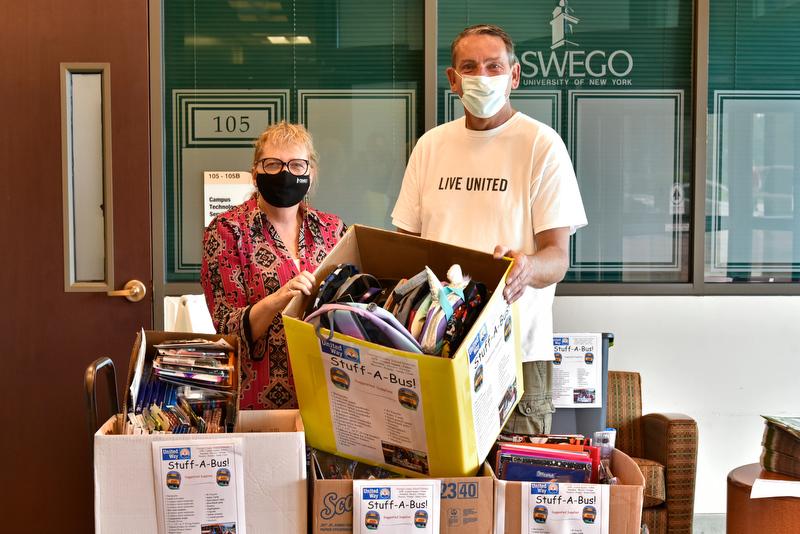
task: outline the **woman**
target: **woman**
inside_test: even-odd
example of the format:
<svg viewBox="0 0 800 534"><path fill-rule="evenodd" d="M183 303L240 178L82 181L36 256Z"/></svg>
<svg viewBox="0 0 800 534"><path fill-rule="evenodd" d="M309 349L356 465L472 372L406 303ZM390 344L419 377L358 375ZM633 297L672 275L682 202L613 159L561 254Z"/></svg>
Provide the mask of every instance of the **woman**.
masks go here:
<svg viewBox="0 0 800 534"><path fill-rule="evenodd" d="M310 134L303 126L281 122L266 129L256 140L252 171L257 192L246 202L214 218L205 232L201 281L217 332L237 334L245 347L241 364L243 376L240 404L241 409L272 409L297 408L297 403L280 312L293 297L301 292L309 296L314 283L313 272L347 229L338 216L314 210L308 203L306 194L317 179L317 159Z"/></svg>

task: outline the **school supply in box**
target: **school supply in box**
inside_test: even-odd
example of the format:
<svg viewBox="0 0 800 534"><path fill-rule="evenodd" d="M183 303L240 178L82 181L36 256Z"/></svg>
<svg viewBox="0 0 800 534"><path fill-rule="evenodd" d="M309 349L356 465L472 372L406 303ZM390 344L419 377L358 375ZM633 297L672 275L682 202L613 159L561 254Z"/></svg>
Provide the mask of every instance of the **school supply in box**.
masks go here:
<svg viewBox="0 0 800 534"><path fill-rule="evenodd" d="M564 443L547 443L545 437L543 443L517 442L499 442L496 449L494 469L498 479L520 481L548 481L582 483L598 483L600 464L600 448L595 446Z"/></svg>
<svg viewBox="0 0 800 534"><path fill-rule="evenodd" d="M354 264L341 263L320 283L316 296L307 308L305 320L313 325L319 334L320 328L405 351L445 357L451 357L468 332L487 300L486 286L463 275L459 264L454 264L448 269L446 281L441 281L429 267L408 279L382 281L369 273L361 273Z"/></svg>
<svg viewBox="0 0 800 534"><path fill-rule="evenodd" d="M568 444L574 446L592 445L591 438L586 437L581 434L545 434L533 435L517 434L504 432L497 437L499 442L529 443L538 445L549 444Z"/></svg>
<svg viewBox="0 0 800 534"><path fill-rule="evenodd" d="M309 296L297 295L282 312L296 390L310 446L409 476L457 477L474 475L486 458L502 428L522 394L522 362L517 305L507 303L502 294L511 259L496 259L490 254L402 234L355 225L350 228L313 274L319 287ZM439 353L433 356L424 352L429 343Z"/></svg>
<svg viewBox="0 0 800 534"><path fill-rule="evenodd" d="M235 338L225 338L217 335L200 337L196 334L170 333L159 333L156 340L150 339L142 330L136 353L132 357L130 389L125 406L126 421L125 432L131 434L166 433L178 434L197 433L222 433L232 431L238 409L238 343Z"/></svg>
<svg viewBox="0 0 800 534"><path fill-rule="evenodd" d="M402 478L402 476L382 468L331 454L317 449L311 449L311 467L316 470L317 479L340 480L365 479L379 479Z"/></svg>

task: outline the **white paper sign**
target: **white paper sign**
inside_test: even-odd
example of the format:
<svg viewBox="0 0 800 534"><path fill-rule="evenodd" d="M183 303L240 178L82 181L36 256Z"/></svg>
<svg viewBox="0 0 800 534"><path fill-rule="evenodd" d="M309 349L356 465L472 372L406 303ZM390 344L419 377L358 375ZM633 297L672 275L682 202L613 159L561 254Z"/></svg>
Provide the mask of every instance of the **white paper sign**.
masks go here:
<svg viewBox="0 0 800 534"><path fill-rule="evenodd" d="M554 407L559 408L595 408L602 407L602 343L601 334L554 334L554 353L552 386Z"/></svg>
<svg viewBox="0 0 800 534"><path fill-rule="evenodd" d="M208 226L214 216L223 213L249 199L254 190L251 173L242 171L205 171L203 175L204 179L204 225Z"/></svg>
<svg viewBox="0 0 800 534"><path fill-rule="evenodd" d="M382 351L335 340L320 340L320 351L326 373L331 416L337 451L381 463L393 465L423 474L430 473L418 364L416 360L396 356Z"/></svg>
<svg viewBox="0 0 800 534"><path fill-rule="evenodd" d="M368 534L374 532L393 534L422 533L439 534L441 480L435 479L392 479L386 480L374 479L372 480L353 480L353 534Z"/></svg>
<svg viewBox="0 0 800 534"><path fill-rule="evenodd" d="M168 441L152 442L153 461L157 503L157 520L160 534L206 533L211 534L246 534L242 470L242 441L239 437L220 440L195 440L182 442Z"/></svg>
<svg viewBox="0 0 800 534"><path fill-rule="evenodd" d="M514 335L511 308L502 298L491 301L483 312L485 319L481 328L473 337L465 338L462 346L466 346L470 365L470 389L472 400L473 423L475 431L478 457L479 463L484 461L515 404L519 396L516 374Z"/></svg>
<svg viewBox="0 0 800 534"><path fill-rule="evenodd" d="M602 484L578 484L547 482L524 482L521 487L522 495L521 509L522 513L522 534L609 534L609 486Z"/></svg>
<svg viewBox="0 0 800 534"><path fill-rule="evenodd" d="M751 499L760 498L783 497L800 497L800 482L795 481L764 479L756 479L753 484L750 497Z"/></svg>

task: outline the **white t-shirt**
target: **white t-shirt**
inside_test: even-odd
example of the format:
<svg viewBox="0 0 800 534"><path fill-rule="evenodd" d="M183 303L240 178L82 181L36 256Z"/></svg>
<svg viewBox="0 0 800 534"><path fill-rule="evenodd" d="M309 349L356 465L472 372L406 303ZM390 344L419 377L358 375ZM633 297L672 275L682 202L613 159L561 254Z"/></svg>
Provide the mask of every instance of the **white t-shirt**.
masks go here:
<svg viewBox="0 0 800 534"><path fill-rule="evenodd" d="M504 245L527 254L535 253L534 234L548 229L568 227L573 231L588 224L572 164L563 141L553 129L517 111L507 122L492 130L480 131L466 129L464 117L432 129L420 138L409 159L398 200L392 213L394 226L426 238L492 253L496 245ZM519 300L523 355L524 361L553 360L552 329L552 305L555 289L554 284L542 289L528 288Z"/></svg>

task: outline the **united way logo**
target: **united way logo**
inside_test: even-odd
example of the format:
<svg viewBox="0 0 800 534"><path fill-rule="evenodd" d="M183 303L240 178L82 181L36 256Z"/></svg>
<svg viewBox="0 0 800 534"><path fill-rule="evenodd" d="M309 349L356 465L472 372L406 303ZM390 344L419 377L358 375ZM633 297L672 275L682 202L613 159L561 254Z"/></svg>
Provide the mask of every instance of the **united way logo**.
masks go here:
<svg viewBox="0 0 800 534"><path fill-rule="evenodd" d="M574 11L568 4L568 0L560 0L558 5L553 12L553 17L550 22L552 29L552 42L551 49L556 49L563 46L569 45L578 46L578 44L572 40L575 26L579 23L579 19L574 15Z"/></svg>
<svg viewBox="0 0 800 534"><path fill-rule="evenodd" d="M162 460L167 461L171 461L186 460L191 459L191 450L189 447L177 448L172 447L168 448L162 448Z"/></svg>
<svg viewBox="0 0 800 534"><path fill-rule="evenodd" d="M367 487L362 489L362 500L386 500L391 498L391 489L388 487Z"/></svg>

